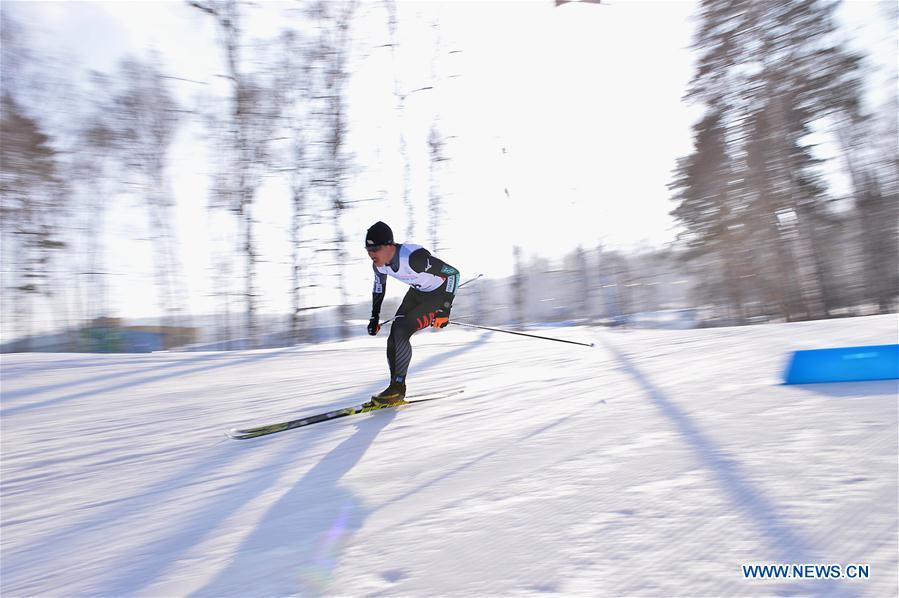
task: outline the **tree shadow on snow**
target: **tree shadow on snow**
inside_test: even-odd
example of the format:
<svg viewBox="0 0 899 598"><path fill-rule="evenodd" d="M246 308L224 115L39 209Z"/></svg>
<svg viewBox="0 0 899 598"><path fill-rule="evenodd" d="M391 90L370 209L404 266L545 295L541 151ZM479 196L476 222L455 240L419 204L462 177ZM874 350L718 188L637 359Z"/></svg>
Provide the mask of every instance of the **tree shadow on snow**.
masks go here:
<svg viewBox="0 0 899 598"><path fill-rule="evenodd" d="M79 381L71 381L6 393L3 398L4 402L30 395L42 393L64 388L69 389L73 386L106 380L118 380L114 384L98 389L94 388L83 391L46 399L39 402L10 407L0 410L0 418L6 418L17 414L106 393L122 391L133 387L167 380L172 378L269 359L294 351L294 346L278 350L256 353L230 360L229 356L215 356L205 355L162 364L149 370L151 374L142 378L121 381L122 377L126 377L140 372L117 372L107 373ZM214 363L176 371L168 371L169 368L173 368L213 359L217 360Z"/></svg>
<svg viewBox="0 0 899 598"><path fill-rule="evenodd" d="M774 503L755 487L736 461L728 458L722 448L704 434L688 415L651 382L624 353L604 338L599 338L606 348L616 356L623 370L642 386L652 403L675 425L681 437L693 451L703 466L713 474L722 490L727 494L732 502L767 540L775 555L769 562L786 563L814 563L822 556L819 551L814 550L798 531L791 526ZM845 592L826 580L808 582L793 586L789 591L813 592L819 596ZM787 590L781 586L778 591Z"/></svg>

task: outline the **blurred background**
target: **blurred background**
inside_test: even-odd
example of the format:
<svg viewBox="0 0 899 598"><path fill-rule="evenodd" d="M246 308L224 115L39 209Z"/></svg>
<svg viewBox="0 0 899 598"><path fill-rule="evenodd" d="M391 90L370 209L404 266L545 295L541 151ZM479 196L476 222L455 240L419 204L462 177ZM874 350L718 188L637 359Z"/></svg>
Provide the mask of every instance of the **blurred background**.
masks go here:
<svg viewBox="0 0 899 598"><path fill-rule="evenodd" d="M370 311L373 271L363 247L365 229L379 219L391 225L398 240L421 244L477 282L460 291L452 315L464 321L521 328L569 324L684 327L742 325L895 312L899 295L899 147L897 143L897 3L889 1L784 0L435 2L358 1L255 2L198 0L179 2L3 2L0 6L2 65L2 131L0 135L0 206L2 222L2 351L126 351L234 349L280 346L362 335ZM407 288L391 279L382 317L390 316Z"/></svg>

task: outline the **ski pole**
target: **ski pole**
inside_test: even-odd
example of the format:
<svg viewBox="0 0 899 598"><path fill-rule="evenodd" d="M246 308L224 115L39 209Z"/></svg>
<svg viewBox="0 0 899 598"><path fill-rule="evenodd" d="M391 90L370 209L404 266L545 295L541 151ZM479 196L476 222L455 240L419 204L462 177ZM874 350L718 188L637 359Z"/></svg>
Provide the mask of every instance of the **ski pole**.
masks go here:
<svg viewBox="0 0 899 598"><path fill-rule="evenodd" d="M502 329L488 327L462 322L452 320L448 323L461 326L505 333L522 336L540 339L572 344L590 347L594 347L594 343L585 343L574 341L550 337L524 333Z"/></svg>
<svg viewBox="0 0 899 598"><path fill-rule="evenodd" d="M483 276L482 272L475 277L468 280L460 284L458 288L461 288L466 285L477 280ZM379 326L383 326L391 322L396 319L396 316L391 318L380 323Z"/></svg>
<svg viewBox="0 0 899 598"><path fill-rule="evenodd" d="M460 288L466 285L479 279L483 276L482 272L481 274L479 274L475 277L468 280L460 284L459 287Z"/></svg>

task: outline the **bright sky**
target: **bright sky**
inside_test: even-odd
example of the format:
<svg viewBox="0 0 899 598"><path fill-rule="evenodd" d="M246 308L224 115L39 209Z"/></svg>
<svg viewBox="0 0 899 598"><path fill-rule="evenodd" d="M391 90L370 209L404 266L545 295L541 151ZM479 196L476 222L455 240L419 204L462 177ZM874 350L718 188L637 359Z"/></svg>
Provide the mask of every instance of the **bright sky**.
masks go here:
<svg viewBox="0 0 899 598"><path fill-rule="evenodd" d="M469 276L504 277L513 271L513 246L520 245L526 257L537 254L556 259L576 247L660 245L675 238L667 185L677 158L691 151L690 126L700 113L680 101L692 72L693 1L617 0L609 6L568 4L555 9L552 1L399 2L399 85L405 92L433 84L436 90L409 95L402 124L398 122L393 94L395 70L387 43L386 13L380 2L363 4L356 26L363 39L355 46L354 78L350 89L351 149L360 168L348 199L384 197L384 201L359 203L342 222L354 260L345 270L352 301L370 297L372 270L361 247L365 228L378 219L388 222L402 241L406 225L399 154L399 126L404 126L412 168L412 191L417 205L414 242L429 246L426 206L428 191L427 133L435 117L448 140L446 170L441 181L445 207L439 255ZM12 3L28 25L44 32L34 39L66 48L73 63L109 72L125 53L144 55L152 48L161 53L167 74L197 81L210 81L223 70L213 19L181 2ZM213 218L206 209L208 178L202 127L192 122L173 149L173 188L178 200L178 230L192 313L215 311L210 272L216 246L231 234L223 217ZM114 309L122 316L154 315L157 310L152 279L152 254L137 201L121 201L110 219L109 268L118 273ZM289 206L285 187L275 182L259 191L256 214L263 261L258 270L264 311L285 313L289 307ZM253 30L261 34L278 29L281 12L293 3L261 2L254 10ZM174 82L179 99L188 106L203 86ZM862 15L877 12L873 2L855 2ZM395 295L405 291L395 283L387 290Z"/></svg>

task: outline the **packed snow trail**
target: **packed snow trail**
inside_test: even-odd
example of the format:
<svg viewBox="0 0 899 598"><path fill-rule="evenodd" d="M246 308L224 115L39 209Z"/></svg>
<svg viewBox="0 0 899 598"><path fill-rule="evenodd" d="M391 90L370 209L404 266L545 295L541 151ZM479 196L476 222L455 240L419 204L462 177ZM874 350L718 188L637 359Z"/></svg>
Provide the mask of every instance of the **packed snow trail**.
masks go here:
<svg viewBox="0 0 899 598"><path fill-rule="evenodd" d="M479 331L451 330L417 335L409 382L410 392L466 385L464 395L406 409L381 411L239 442L224 438L222 431L355 405L386 383L383 337L267 351L136 355L4 355L0 357L2 470L0 589L5 596L118 596L433 595L472 596L526 594L679 596L813 594L888 596L897 595L897 381L800 386L779 384L788 353L794 349L896 342L896 317L883 317L689 331L613 331L590 328L558 328L552 335L597 344L586 348ZM863 564L871 568L867 580L745 579L741 566L779 563ZM309 397L309 388L329 390Z"/></svg>

